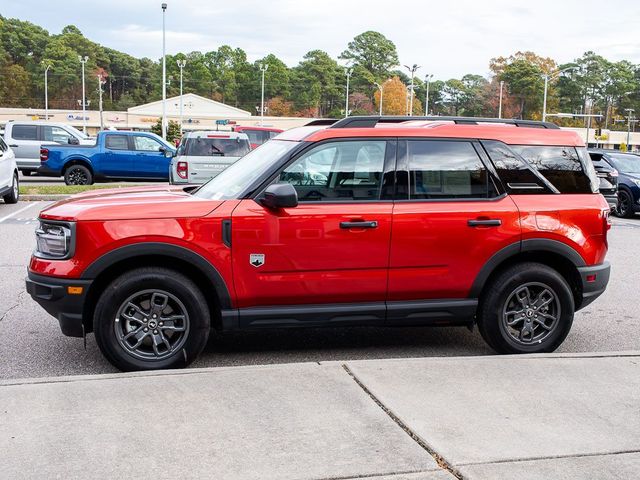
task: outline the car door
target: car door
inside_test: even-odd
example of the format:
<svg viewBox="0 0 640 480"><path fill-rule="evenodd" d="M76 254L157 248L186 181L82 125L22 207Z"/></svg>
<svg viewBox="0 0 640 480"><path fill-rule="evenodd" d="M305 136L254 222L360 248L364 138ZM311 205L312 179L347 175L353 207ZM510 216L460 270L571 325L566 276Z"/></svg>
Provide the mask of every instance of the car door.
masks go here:
<svg viewBox="0 0 640 480"><path fill-rule="evenodd" d="M134 154L132 142L129 142L129 135L114 133L105 133L103 153L100 156L98 168L105 176L124 178L131 177L133 173L133 156Z"/></svg>
<svg viewBox="0 0 640 480"><path fill-rule="evenodd" d="M463 140L416 139L399 141L398 178L399 197L395 202L393 216L393 236L390 255L388 305L388 322L429 321L431 301L446 299L463 299L468 296L476 276L492 255L510 244L519 245L520 228L518 211L510 196L498 195L492 173L493 169L479 143ZM455 302L441 308L465 308L465 302Z"/></svg>
<svg viewBox="0 0 640 480"><path fill-rule="evenodd" d="M253 199L242 200L232 215L232 261L240 320L242 325L305 322L312 324L325 321L380 321L384 319L392 208L393 204L388 190L393 178L389 173L395 162L395 142L383 139L331 141L318 145L302 153L278 173L271 183L290 182L298 193L299 205L293 208L270 210ZM292 319L273 306L302 306ZM334 318L330 315L336 309L344 313ZM249 307L273 307L262 310ZM310 305L323 306L307 310Z"/></svg>
<svg viewBox="0 0 640 480"><path fill-rule="evenodd" d="M135 153L133 157L133 175L142 178L169 179L169 167L170 159L164 155L166 147L154 138L144 135L132 135L133 145Z"/></svg>
<svg viewBox="0 0 640 480"><path fill-rule="evenodd" d="M8 143L13 150L16 157L16 162L20 168L35 170L40 166L40 140L38 132L38 125L14 124L11 129L11 137Z"/></svg>
<svg viewBox="0 0 640 480"><path fill-rule="evenodd" d="M13 178L11 155L11 152L3 140L0 137L0 189L8 186L12 184Z"/></svg>
<svg viewBox="0 0 640 480"><path fill-rule="evenodd" d="M76 143L76 138L70 133L66 130L56 126L45 125L41 126L42 132L42 144L53 144L66 145Z"/></svg>

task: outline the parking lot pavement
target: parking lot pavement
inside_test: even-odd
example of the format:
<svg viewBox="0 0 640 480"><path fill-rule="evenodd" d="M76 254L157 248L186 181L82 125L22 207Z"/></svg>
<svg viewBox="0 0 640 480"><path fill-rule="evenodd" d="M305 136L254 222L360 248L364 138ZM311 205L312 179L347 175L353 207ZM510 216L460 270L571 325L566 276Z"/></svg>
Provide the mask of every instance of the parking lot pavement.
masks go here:
<svg viewBox="0 0 640 480"><path fill-rule="evenodd" d="M102 357L91 334L87 338L87 350L83 348L82 340L63 336L55 319L46 314L24 291L24 280L28 260L34 245L35 218L46 202L22 202L16 205L0 205L0 220L14 212L14 216L1 220L0 279L0 378L36 377L115 372ZM200 367L386 358L485 355L492 353L476 331L472 332L464 328L357 328L274 330L213 336L202 355L192 366ZM571 332L558 351L563 352L597 352L640 349L640 336L635 334L640 316L637 306L640 256L635 254L640 233L640 217L630 220L613 219L614 225L609 235L609 259L613 265L609 287L601 298L577 314Z"/></svg>
<svg viewBox="0 0 640 480"><path fill-rule="evenodd" d="M63 177L47 177L43 176L31 175L26 176L21 173L20 172L19 177L20 184L24 186L51 185L64 185L65 183ZM118 181L117 184L120 185L128 185L126 184L137 185L141 183L140 182L151 185L168 183L166 182L147 182L138 180L129 182L127 181Z"/></svg>

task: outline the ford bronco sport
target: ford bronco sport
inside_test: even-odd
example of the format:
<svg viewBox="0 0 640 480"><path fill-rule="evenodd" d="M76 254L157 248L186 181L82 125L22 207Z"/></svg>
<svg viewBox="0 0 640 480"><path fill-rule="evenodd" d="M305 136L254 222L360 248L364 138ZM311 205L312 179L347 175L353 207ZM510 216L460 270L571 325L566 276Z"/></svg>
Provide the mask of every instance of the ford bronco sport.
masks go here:
<svg viewBox="0 0 640 480"><path fill-rule="evenodd" d="M606 289L610 267L606 261L609 206L598 192L598 179L583 143L576 134L542 122L451 117L354 117L336 121L319 121L285 132L244 157L200 188L150 187L83 193L42 210L26 282L29 294L59 321L63 334L81 337L92 331L103 354L122 370L156 369L188 365L203 350L210 332L279 327L357 325L476 325L487 343L499 353L552 352L563 342L571 327L575 311L588 305Z"/></svg>

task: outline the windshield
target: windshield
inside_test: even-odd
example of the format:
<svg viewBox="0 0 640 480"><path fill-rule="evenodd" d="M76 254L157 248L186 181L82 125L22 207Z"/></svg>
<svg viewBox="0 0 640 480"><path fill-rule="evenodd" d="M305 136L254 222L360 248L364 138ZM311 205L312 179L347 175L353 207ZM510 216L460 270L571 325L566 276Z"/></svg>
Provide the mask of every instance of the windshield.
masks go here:
<svg viewBox="0 0 640 480"><path fill-rule="evenodd" d="M628 155L620 154L610 154L615 163L615 168L621 172L625 173L636 174L640 174L640 156L633 155L627 154Z"/></svg>
<svg viewBox="0 0 640 480"><path fill-rule="evenodd" d="M179 147L178 155L195 156L219 156L242 157L250 151L250 146L247 140L243 139L217 138L205 138L199 137L197 138L187 138Z"/></svg>
<svg viewBox="0 0 640 480"><path fill-rule="evenodd" d="M248 186L265 173L272 165L297 146L297 142L272 140L262 145L259 149L252 151L233 164L194 192L194 196L211 199L222 200L233 199Z"/></svg>

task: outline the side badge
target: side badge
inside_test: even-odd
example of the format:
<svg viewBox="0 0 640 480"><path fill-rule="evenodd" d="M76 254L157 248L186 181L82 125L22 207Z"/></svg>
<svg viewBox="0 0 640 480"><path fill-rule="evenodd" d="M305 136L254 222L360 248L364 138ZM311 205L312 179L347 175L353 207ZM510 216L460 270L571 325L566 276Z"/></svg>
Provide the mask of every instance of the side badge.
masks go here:
<svg viewBox="0 0 640 480"><path fill-rule="evenodd" d="M249 263L253 266L257 268L262 266L265 262L265 255L263 254L250 254Z"/></svg>

